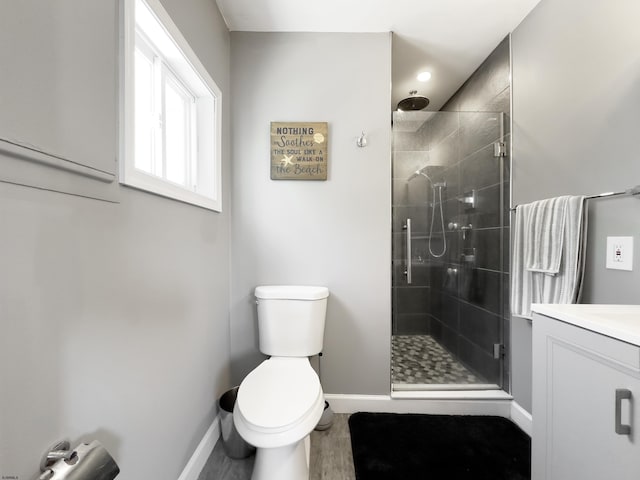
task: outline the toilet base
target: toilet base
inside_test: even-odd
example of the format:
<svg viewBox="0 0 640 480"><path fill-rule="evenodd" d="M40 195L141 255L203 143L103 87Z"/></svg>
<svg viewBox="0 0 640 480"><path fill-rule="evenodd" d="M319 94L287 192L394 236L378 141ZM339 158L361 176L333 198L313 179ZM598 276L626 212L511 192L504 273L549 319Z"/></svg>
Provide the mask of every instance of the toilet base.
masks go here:
<svg viewBox="0 0 640 480"><path fill-rule="evenodd" d="M257 448L253 471L251 480L309 480L309 472L310 436L308 436L294 444L275 448Z"/></svg>

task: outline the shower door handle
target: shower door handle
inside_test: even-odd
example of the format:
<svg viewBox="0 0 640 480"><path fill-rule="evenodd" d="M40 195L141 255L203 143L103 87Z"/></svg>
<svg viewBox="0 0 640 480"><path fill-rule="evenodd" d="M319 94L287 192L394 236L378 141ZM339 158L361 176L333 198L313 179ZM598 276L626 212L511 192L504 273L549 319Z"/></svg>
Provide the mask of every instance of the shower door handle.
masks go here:
<svg viewBox="0 0 640 480"><path fill-rule="evenodd" d="M406 276L407 284L412 284L412 267L411 252L412 250L411 219L407 217L406 223L403 228L406 232L406 268L404 273Z"/></svg>

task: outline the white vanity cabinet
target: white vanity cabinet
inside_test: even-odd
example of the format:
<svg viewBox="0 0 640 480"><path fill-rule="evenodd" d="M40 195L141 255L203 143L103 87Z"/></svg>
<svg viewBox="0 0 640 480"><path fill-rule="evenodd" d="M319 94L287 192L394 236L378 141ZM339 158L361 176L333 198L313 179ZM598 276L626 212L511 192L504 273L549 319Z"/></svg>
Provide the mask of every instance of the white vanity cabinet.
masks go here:
<svg viewBox="0 0 640 480"><path fill-rule="evenodd" d="M533 323L532 480L609 480L640 479L640 306L588 305L535 305Z"/></svg>

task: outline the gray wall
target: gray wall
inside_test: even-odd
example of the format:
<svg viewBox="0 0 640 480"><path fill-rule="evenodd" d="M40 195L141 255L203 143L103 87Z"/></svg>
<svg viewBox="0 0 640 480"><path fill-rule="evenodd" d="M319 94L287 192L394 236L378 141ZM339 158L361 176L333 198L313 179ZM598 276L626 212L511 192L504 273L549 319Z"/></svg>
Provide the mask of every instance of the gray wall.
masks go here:
<svg viewBox="0 0 640 480"><path fill-rule="evenodd" d="M325 393L389 394L390 384L390 271L391 267L390 206L390 34L342 34L254 33L231 32L233 102L233 216L231 338L233 379L238 383L263 357L258 350L253 288L260 284L324 284L330 289L321 376ZM329 171L327 181L270 181L269 130L271 121L326 121L329 125ZM356 137L363 131L367 133L370 144L365 148L356 147Z"/></svg>
<svg viewBox="0 0 640 480"><path fill-rule="evenodd" d="M640 14L640 4L635 0L580 2L573 0L543 0L514 32L512 38L513 72L513 204L566 194L587 194L623 190L640 182L640 114L640 31L636 25ZM640 279L640 255L636 252L633 272L605 270L605 237L612 235L634 236L637 250L640 240L640 201L632 197L589 200L588 254L584 303L638 303ZM531 326L527 321L516 318L513 323L513 393L519 404L530 411L531 399Z"/></svg>
<svg viewBox="0 0 640 480"><path fill-rule="evenodd" d="M118 479L176 479L216 415L215 398L229 386L229 285L229 109L225 107L224 183L226 206L224 213L219 214L124 187L117 187L117 204L0 182L0 317L3 331L0 339L0 475L23 479L35 476L41 455L52 442L66 437L74 445L81 441L96 439L102 442L118 461L122 471ZM229 34L213 0L161 0L225 95L229 97ZM117 0L111 0L111 8L96 8L94 37L110 54L109 88L102 91L106 102L117 106ZM108 125L99 144L109 148L105 156L117 157L117 107L96 113ZM93 146L86 140L96 135L96 125L89 116L72 139L87 151ZM75 74L79 80L91 77L78 57ZM65 23L78 20L72 13L55 17L64 33ZM15 55L26 55L35 44L15 44ZM72 110L83 111L82 104L59 104L65 116ZM13 17L14 3L2 4L2 17ZM51 87L52 77L41 78L42 89ZM0 156L0 169L6 159Z"/></svg>

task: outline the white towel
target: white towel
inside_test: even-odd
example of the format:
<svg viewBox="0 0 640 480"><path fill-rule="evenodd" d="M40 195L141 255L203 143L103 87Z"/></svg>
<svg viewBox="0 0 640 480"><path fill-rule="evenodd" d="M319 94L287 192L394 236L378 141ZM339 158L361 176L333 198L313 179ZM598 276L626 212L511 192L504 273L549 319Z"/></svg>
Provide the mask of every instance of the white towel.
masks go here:
<svg viewBox="0 0 640 480"><path fill-rule="evenodd" d="M556 275L560 270L564 239L564 234L569 196L562 196L532 203L529 207L530 211L526 227L527 231L527 240L525 244L526 269L530 271Z"/></svg>
<svg viewBox="0 0 640 480"><path fill-rule="evenodd" d="M517 206L512 225L513 231L513 238L511 262L511 290L510 294L511 306L511 314L515 316L531 318L531 294L532 290L531 277L531 273L525 267L525 249L527 238L526 232L532 210L531 204Z"/></svg>
<svg viewBox="0 0 640 480"><path fill-rule="evenodd" d="M527 269L527 254L533 240L531 236L531 222L535 222L534 213L538 205L533 204L521 205L517 207L513 226L514 230L514 237L511 273L511 313L515 316L531 318L531 303L577 303L580 298L584 269L586 241L586 219L585 198L581 196L567 197L564 225L561 231L551 228L556 236L562 235L562 239L551 239L552 244L562 243L558 273L554 275ZM539 261L540 265L552 263L544 258Z"/></svg>

